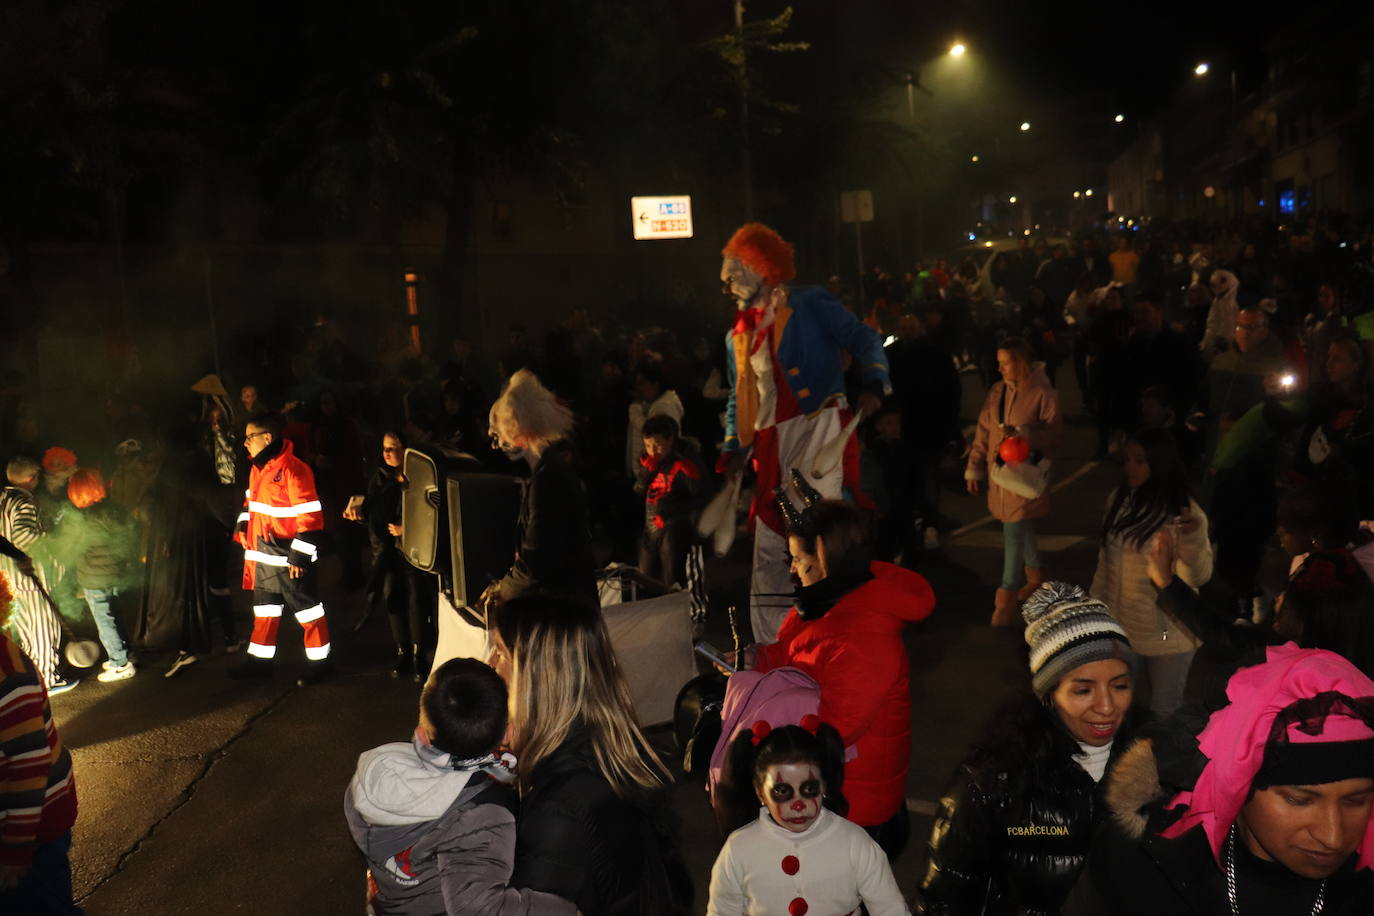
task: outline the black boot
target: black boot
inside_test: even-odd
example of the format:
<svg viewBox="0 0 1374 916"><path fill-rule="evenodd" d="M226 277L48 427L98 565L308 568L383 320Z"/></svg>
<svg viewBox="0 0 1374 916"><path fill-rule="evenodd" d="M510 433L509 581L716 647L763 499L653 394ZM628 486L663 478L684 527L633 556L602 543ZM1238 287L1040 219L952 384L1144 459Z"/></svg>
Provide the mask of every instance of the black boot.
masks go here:
<svg viewBox="0 0 1374 916"><path fill-rule="evenodd" d="M412 647L414 662L413 681L418 684L424 684L428 678L431 659L427 659L423 646L417 644Z"/></svg>
<svg viewBox="0 0 1374 916"><path fill-rule="evenodd" d="M413 666L411 649L397 647L396 653L396 661L391 672L391 677L398 678L409 675L413 673Z"/></svg>
<svg viewBox="0 0 1374 916"><path fill-rule="evenodd" d="M398 678L409 675L413 672L412 663L413 658L410 637L404 616L400 614L388 613L387 617L396 649L396 661L390 676Z"/></svg>
<svg viewBox="0 0 1374 916"><path fill-rule="evenodd" d="M333 671L332 661L327 658L322 660L309 663L304 673L297 678L297 686L304 687L319 683L332 675Z"/></svg>

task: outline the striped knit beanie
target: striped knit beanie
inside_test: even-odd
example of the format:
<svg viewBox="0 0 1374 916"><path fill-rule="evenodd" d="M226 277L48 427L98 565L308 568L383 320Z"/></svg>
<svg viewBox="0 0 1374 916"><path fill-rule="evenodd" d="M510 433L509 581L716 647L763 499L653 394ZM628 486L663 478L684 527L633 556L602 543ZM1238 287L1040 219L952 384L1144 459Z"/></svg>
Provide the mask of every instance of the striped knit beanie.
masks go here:
<svg viewBox="0 0 1374 916"><path fill-rule="evenodd" d="M1063 582L1045 582L1023 604L1022 614L1026 622L1025 639L1030 648L1030 664L1033 692L1042 698L1054 689L1063 677L1079 666L1107 659L1123 659L1134 674L1139 664L1139 658L1130 646L1128 637L1105 604L1087 595L1081 587Z"/></svg>

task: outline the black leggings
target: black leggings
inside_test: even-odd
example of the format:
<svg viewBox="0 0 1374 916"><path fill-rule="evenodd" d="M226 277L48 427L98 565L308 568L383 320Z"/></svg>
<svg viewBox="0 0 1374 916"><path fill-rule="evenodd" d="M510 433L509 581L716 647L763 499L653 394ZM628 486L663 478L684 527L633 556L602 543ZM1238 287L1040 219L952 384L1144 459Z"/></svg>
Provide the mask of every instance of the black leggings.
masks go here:
<svg viewBox="0 0 1374 916"><path fill-rule="evenodd" d="M398 649L410 650L414 646L430 646L434 645L433 612L437 596L437 581L434 576L420 571L410 564L396 547L388 545L374 545L372 571L367 587L367 597L373 609L385 611Z"/></svg>

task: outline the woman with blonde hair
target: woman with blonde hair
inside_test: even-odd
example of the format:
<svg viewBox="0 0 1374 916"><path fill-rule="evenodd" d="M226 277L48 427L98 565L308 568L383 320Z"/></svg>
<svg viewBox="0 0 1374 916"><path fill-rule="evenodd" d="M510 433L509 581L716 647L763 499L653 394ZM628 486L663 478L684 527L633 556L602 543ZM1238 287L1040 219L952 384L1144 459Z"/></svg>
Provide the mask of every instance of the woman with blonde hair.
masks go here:
<svg viewBox="0 0 1374 916"><path fill-rule="evenodd" d="M553 893L575 902L583 914L687 913L693 887L659 814L666 809L665 789L671 778L637 723L629 693L598 608L581 602L555 598L524 597L505 604L494 613L490 664L508 681L510 710L510 743L518 758L518 784L521 800L512 886Z"/></svg>
<svg viewBox="0 0 1374 916"><path fill-rule="evenodd" d="M566 438L572 431L572 413L527 369L513 374L489 413L490 431L494 443L512 460L525 460L531 469L517 521L517 551L511 570L483 593L483 604L496 605L533 591L597 603L586 494L570 458Z"/></svg>

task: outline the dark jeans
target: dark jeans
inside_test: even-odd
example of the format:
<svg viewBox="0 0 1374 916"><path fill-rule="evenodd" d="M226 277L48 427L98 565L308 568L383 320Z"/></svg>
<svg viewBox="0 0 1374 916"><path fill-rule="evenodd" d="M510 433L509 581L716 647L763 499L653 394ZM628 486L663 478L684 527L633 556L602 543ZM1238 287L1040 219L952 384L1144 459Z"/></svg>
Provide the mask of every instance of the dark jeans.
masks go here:
<svg viewBox="0 0 1374 916"><path fill-rule="evenodd" d="M9 892L0 893L0 913L24 914L28 916L80 916L84 912L73 900L72 874L68 855L71 844L71 832L59 838L36 846L30 869L18 886Z"/></svg>
<svg viewBox="0 0 1374 916"><path fill-rule="evenodd" d="M692 542L690 521L668 523L661 529L646 527L642 533L639 555L639 568L642 573L667 585L679 584L686 585L686 557Z"/></svg>

